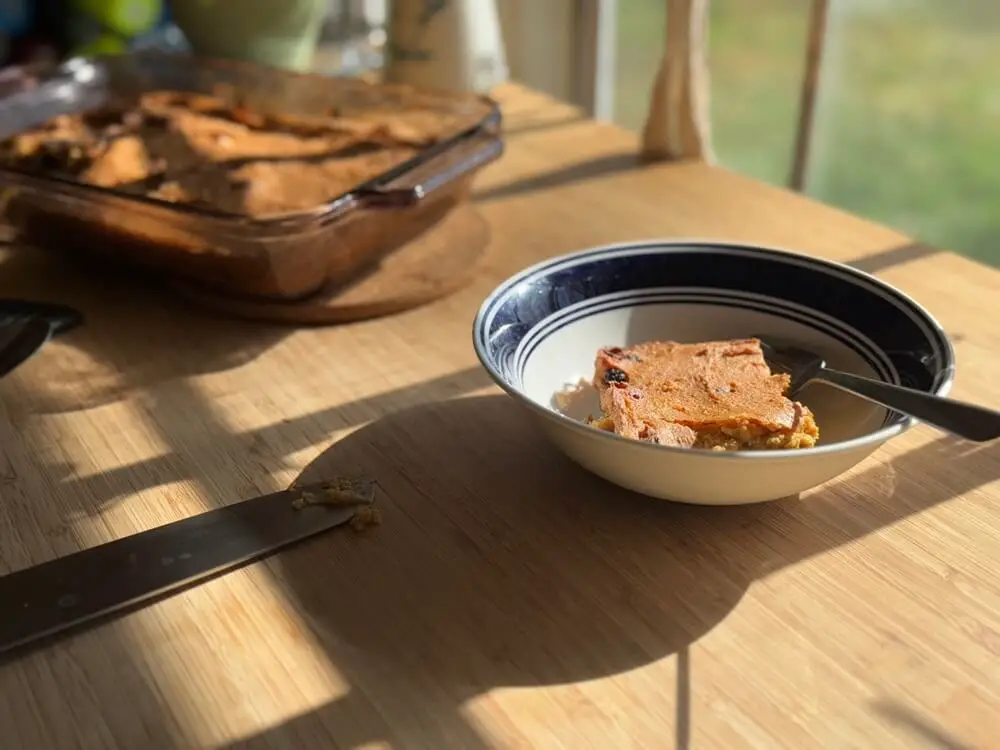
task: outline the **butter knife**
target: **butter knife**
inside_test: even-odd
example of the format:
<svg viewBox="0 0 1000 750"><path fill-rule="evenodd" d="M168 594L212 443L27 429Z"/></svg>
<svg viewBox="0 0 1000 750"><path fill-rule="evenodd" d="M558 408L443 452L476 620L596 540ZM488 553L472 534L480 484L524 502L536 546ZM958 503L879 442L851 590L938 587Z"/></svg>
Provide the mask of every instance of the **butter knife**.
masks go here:
<svg viewBox="0 0 1000 750"><path fill-rule="evenodd" d="M287 546L353 520L378 521L374 510L375 484L373 480L346 478L307 485L236 503L94 547L0 577L0 654L110 615L126 611L258 559Z"/></svg>

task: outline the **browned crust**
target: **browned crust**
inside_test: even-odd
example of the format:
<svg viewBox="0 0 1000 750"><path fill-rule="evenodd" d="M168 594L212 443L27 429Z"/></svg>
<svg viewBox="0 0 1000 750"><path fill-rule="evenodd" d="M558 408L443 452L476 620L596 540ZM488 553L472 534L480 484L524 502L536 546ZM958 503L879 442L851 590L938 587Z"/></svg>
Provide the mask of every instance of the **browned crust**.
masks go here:
<svg viewBox="0 0 1000 750"><path fill-rule="evenodd" d="M110 105L98 111L60 116L31 131L20 133L0 142L0 164L13 168L57 174L87 183L177 203L201 206L238 215L262 217L313 209L403 163L444 136L452 124L446 116L418 110L396 112L362 117L265 115L234 106L212 96L160 91L148 93L132 106Z"/></svg>

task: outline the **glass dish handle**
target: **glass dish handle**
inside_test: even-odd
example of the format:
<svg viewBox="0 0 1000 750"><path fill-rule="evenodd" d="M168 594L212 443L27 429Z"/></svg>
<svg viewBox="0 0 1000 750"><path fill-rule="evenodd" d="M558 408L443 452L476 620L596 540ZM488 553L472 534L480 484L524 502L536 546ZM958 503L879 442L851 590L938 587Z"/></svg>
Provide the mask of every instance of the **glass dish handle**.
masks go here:
<svg viewBox="0 0 1000 750"><path fill-rule="evenodd" d="M377 207L396 208L409 206L499 158L503 151L503 142L496 133L482 128L470 134L441 152L430 156L404 173L380 185L357 192L357 197L365 207Z"/></svg>

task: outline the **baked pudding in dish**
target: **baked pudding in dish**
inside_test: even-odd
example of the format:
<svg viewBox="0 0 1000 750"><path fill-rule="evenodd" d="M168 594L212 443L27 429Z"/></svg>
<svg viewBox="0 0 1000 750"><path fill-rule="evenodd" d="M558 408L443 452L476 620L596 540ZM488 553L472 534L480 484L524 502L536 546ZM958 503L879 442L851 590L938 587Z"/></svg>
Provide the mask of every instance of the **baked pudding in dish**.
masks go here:
<svg viewBox="0 0 1000 750"><path fill-rule="evenodd" d="M232 214L263 217L313 209L393 169L445 138L456 126L454 117L417 108L346 117L334 113L324 116L261 114L210 95L161 90L146 93L135 103L112 102L84 113L59 115L36 128L0 140L0 166L36 173L57 175L91 185Z"/></svg>

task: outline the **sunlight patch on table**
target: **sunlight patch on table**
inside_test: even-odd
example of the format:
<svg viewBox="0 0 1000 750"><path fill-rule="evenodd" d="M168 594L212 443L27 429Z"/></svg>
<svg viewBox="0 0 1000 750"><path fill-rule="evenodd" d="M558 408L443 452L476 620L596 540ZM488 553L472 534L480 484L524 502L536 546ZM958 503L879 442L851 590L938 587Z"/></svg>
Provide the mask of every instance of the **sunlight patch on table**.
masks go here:
<svg viewBox="0 0 1000 750"><path fill-rule="evenodd" d="M107 473L119 468L155 460L169 453L172 448L145 421L141 410L135 402L126 401L106 405L89 410L86 419L80 419L79 412L34 415L28 420L23 434L35 457L49 465L62 467L67 478L80 479L99 473Z"/></svg>
<svg viewBox="0 0 1000 750"><path fill-rule="evenodd" d="M676 654L629 671L606 677L559 685L496 688L462 704L461 715L470 727L483 737L503 738L506 747L588 747L593 737L599 737L608 748L646 748L673 747L679 723L689 726L691 718L685 686L678 697L678 658ZM636 710L625 709L632 701ZM519 717L515 723L507 717Z"/></svg>
<svg viewBox="0 0 1000 750"><path fill-rule="evenodd" d="M159 709L172 715L175 725L185 727L190 746L211 746L259 731L335 699L349 689L265 564L256 564L225 575L103 626L116 629L127 653L140 665L138 671L163 700ZM239 430L189 383L177 383L150 395L110 425L125 424L126 428L78 433L73 455L87 466L103 465L104 471L83 473L65 487L77 493L89 486L100 502L92 510L94 517L78 518L71 528L80 548L204 511L212 506L256 495L254 477L247 486L240 482L264 461L247 452L232 436ZM143 440L129 440L129 430L137 430Z"/></svg>
<svg viewBox="0 0 1000 750"><path fill-rule="evenodd" d="M158 709L185 730L188 747L210 747L254 735L341 698L351 689L312 635L312 631L279 589L267 568L260 564L237 570L131 614L104 627L113 628L151 689L163 698Z"/></svg>

